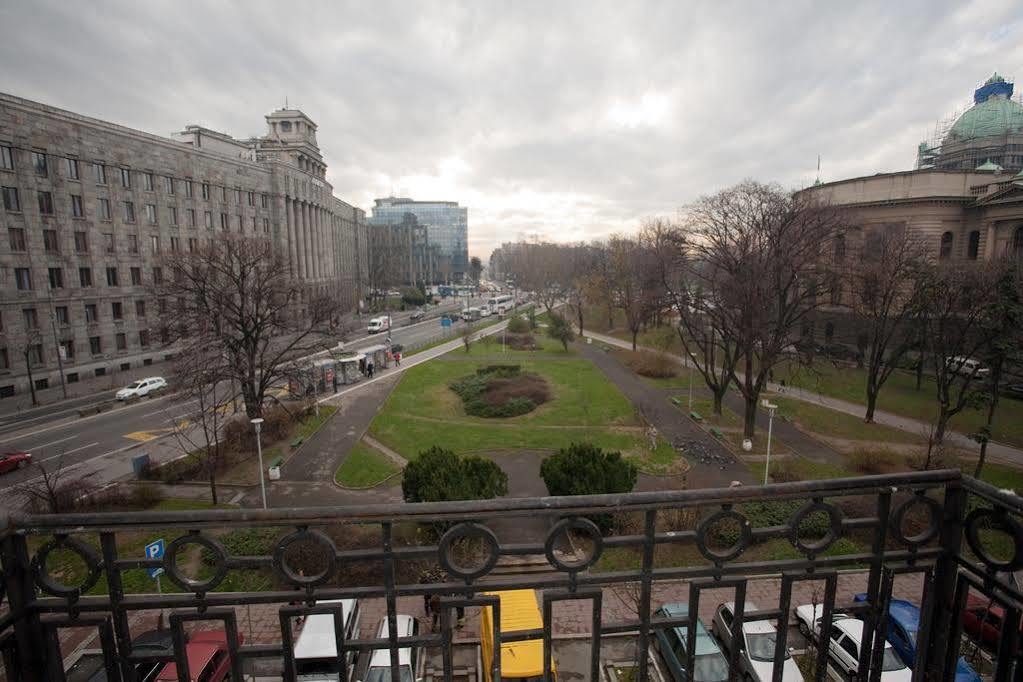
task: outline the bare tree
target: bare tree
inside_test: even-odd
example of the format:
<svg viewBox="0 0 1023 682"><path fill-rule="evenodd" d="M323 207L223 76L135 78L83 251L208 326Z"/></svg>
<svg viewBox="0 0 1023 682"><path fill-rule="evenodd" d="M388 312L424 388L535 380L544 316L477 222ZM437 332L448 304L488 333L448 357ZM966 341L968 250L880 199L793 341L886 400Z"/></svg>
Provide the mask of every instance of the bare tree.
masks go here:
<svg viewBox="0 0 1023 682"><path fill-rule="evenodd" d="M624 312L628 329L631 335L632 350L637 350L637 336L654 308L659 296L658 284L651 266L654 262L653 254L639 240L615 235L608 240L608 273L609 277L607 293L615 306Z"/></svg>
<svg viewBox="0 0 1023 682"><path fill-rule="evenodd" d="M543 243L541 244L523 244L512 253L509 259L508 266L518 287L532 291L540 303L550 312L562 296L563 266L559 245Z"/></svg>
<svg viewBox="0 0 1023 682"><path fill-rule="evenodd" d="M195 252L171 252L162 261L171 276L153 284L154 294L167 304L160 304L164 340L178 344L180 354L195 355L208 353L224 357L223 374L227 380L236 382L249 418L261 417L267 392L299 370L303 358L336 346L344 336L346 328L335 299L306 286L294 277L283 254L267 240L225 234Z"/></svg>
<svg viewBox="0 0 1023 682"><path fill-rule="evenodd" d="M712 309L719 329L727 329L739 356L732 378L744 400L744 436L753 437L759 398L775 365L781 361L790 336L817 306L817 287L822 275L821 245L829 243L841 223L841 214L808 195L788 193L775 186L747 181L708 197L703 197L687 209L686 229L689 247L689 257L700 266L691 269L701 278L700 288L712 298L712 304L703 305L704 310Z"/></svg>
<svg viewBox="0 0 1023 682"><path fill-rule="evenodd" d="M32 406L38 406L38 401L34 377L33 376L33 366L42 363L42 337L38 327L26 329L26 334L24 339L19 346L17 352L21 355L26 369L28 384L30 391Z"/></svg>
<svg viewBox="0 0 1023 682"><path fill-rule="evenodd" d="M51 467L40 463L33 464L33 468L39 472L39 477L23 484L16 489L26 497L26 505L30 510L53 514L66 513L74 510L78 500L89 492L90 486L80 479L71 479L68 474L69 469L64 467L63 456L59 456Z"/></svg>
<svg viewBox="0 0 1023 682"><path fill-rule="evenodd" d="M862 352L863 364L866 371L866 409L864 421L872 424L879 392L916 341L908 327L919 307L927 252L920 240L900 228L866 234L854 257L850 261L845 254L845 234L839 237L831 256L833 272L843 281L848 282L851 296L850 307L861 327L865 347Z"/></svg>

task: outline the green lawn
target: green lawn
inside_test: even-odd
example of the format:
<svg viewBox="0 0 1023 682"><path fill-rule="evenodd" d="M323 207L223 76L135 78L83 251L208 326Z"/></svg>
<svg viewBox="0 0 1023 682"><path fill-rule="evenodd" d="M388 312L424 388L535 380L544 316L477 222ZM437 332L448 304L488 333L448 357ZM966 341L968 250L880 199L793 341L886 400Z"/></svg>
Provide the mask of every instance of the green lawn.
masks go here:
<svg viewBox="0 0 1023 682"><path fill-rule="evenodd" d="M769 399L779 406L776 416L792 419L800 429L825 436L853 440L878 441L897 443L922 444L926 442L925 436L882 425L864 423L862 418L837 411L821 405L771 394Z"/></svg>
<svg viewBox="0 0 1023 682"><path fill-rule="evenodd" d="M339 484L349 487L360 488L370 487L378 484L398 472L398 468L392 460L382 453L360 441L355 445L336 472L335 479Z"/></svg>

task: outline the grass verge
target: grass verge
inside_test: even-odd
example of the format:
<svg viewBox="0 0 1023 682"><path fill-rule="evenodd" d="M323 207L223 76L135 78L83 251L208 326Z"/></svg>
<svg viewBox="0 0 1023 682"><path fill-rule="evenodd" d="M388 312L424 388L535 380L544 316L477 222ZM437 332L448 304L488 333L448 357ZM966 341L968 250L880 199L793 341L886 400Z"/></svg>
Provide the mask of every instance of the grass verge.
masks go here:
<svg viewBox="0 0 1023 682"><path fill-rule="evenodd" d="M372 487L381 483L399 471L397 465L388 457L360 440L349 453L335 474L335 481L342 486L354 488L365 488Z"/></svg>

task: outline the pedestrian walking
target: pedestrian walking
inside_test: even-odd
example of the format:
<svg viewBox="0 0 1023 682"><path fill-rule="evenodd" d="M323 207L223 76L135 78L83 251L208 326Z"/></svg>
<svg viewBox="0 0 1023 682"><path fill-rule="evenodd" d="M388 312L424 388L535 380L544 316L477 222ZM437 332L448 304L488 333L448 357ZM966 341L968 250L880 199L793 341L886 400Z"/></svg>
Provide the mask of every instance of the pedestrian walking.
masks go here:
<svg viewBox="0 0 1023 682"><path fill-rule="evenodd" d="M372 378L374 373L374 364L372 360L367 360L367 374L368 378Z"/></svg>
<svg viewBox="0 0 1023 682"><path fill-rule="evenodd" d="M400 351L395 353L394 357L396 366L400 366L400 365L402 354Z"/></svg>
<svg viewBox="0 0 1023 682"><path fill-rule="evenodd" d="M339 384L337 375L336 371L335 371L332 377L333 387L333 392L336 393L338 392L338 386Z"/></svg>

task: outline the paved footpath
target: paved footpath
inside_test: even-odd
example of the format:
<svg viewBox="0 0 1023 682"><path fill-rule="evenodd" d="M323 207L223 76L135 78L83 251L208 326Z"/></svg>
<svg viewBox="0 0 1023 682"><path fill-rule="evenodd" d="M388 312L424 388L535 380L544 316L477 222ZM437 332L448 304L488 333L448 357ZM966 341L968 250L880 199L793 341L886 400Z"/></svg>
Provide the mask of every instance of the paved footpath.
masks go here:
<svg viewBox="0 0 1023 682"><path fill-rule="evenodd" d="M768 383L768 389L802 401L813 403L841 412L862 418L865 409L863 405L834 398L804 389ZM918 435L926 435L930 429L930 425L923 421L878 410L875 413L875 422L887 426ZM987 452L987 460L1023 466L1023 449L997 442L989 442ZM974 453L979 451L979 445L967 435L960 432L950 431L946 437L948 442L958 448ZM618 338L586 330L585 335L599 342L631 350L631 344ZM649 348L641 347L647 350L655 350Z"/></svg>
<svg viewBox="0 0 1023 682"><path fill-rule="evenodd" d="M711 452L721 457L725 464L704 464L698 461L690 461L691 469L688 475L688 488L728 487L732 481L754 483L752 475L744 463L733 456L727 449L668 402L663 391L647 383L622 364L611 354L600 348L587 344L575 344L581 355L591 360L626 397L644 417L670 443L681 441L698 441Z"/></svg>

